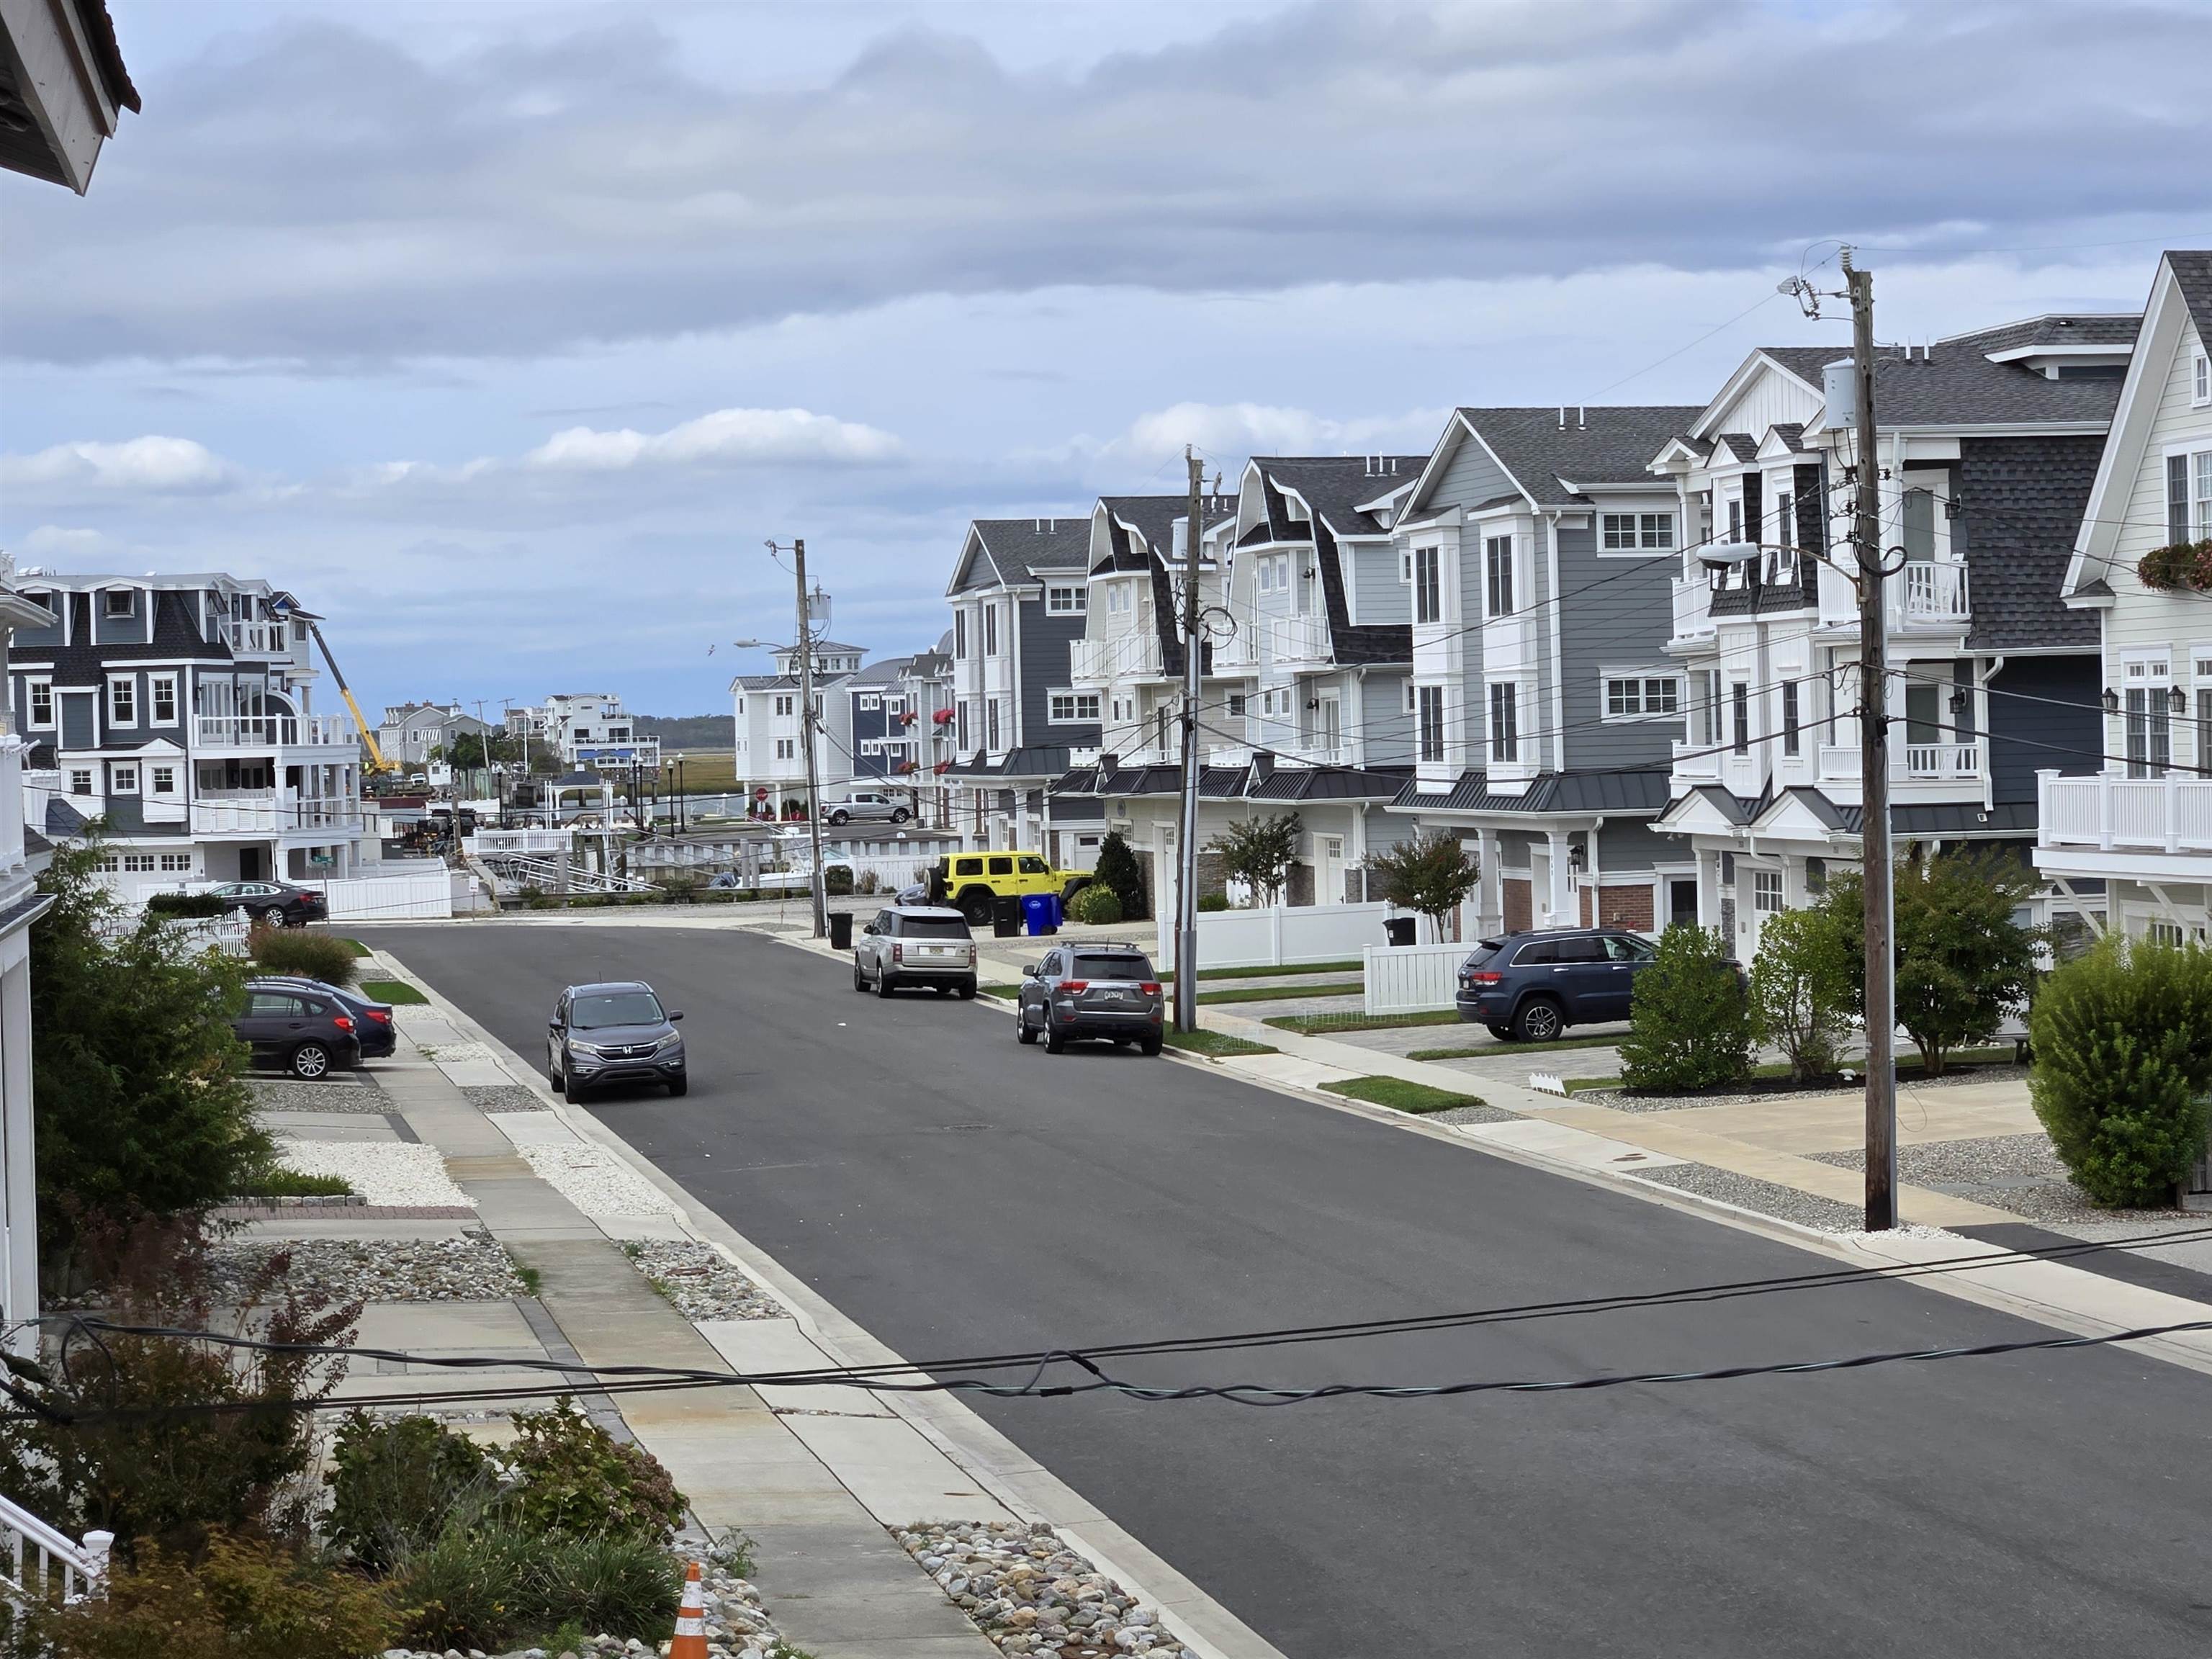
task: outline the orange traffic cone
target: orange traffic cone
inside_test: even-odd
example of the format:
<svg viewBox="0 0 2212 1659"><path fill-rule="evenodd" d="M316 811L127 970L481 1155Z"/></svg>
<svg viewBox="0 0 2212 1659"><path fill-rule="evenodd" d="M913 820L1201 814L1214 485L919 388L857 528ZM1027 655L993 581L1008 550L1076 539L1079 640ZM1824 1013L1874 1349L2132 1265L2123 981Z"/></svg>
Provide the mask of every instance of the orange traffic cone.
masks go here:
<svg viewBox="0 0 2212 1659"><path fill-rule="evenodd" d="M700 1564L695 1560L690 1564L667 1659L708 1659L704 1614L703 1591Z"/></svg>

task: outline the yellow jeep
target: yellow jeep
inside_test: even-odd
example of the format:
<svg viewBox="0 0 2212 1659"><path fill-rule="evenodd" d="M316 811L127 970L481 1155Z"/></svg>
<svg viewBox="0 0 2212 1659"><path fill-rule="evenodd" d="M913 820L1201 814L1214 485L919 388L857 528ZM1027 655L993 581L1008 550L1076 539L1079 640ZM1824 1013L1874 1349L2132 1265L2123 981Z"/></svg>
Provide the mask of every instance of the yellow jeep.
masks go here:
<svg viewBox="0 0 2212 1659"><path fill-rule="evenodd" d="M932 902L957 907L975 927L991 923L993 902L995 897L1056 892L1065 901L1093 879L1089 872L1054 869L1040 854L1016 850L955 854L939 857L932 867L928 883Z"/></svg>

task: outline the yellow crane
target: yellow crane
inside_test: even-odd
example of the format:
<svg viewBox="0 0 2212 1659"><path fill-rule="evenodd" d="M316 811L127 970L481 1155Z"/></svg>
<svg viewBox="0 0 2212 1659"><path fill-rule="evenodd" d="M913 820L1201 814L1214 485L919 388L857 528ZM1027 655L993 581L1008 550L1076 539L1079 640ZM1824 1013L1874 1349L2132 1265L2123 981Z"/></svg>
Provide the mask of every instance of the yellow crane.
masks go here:
<svg viewBox="0 0 2212 1659"><path fill-rule="evenodd" d="M367 770L373 775L395 771L396 768L383 756L374 729L367 720L316 622L307 618L308 629L330 669L339 693L355 720L368 760Z"/></svg>

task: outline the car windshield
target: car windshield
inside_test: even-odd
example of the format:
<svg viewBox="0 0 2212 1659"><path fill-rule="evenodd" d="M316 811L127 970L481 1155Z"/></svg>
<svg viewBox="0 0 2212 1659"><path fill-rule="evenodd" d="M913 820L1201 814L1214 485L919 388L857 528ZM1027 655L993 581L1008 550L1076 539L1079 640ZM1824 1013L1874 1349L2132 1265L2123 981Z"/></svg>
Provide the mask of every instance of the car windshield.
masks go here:
<svg viewBox="0 0 2212 1659"><path fill-rule="evenodd" d="M1149 962L1140 955L1079 955L1075 959L1071 976L1080 979L1139 981L1152 979L1152 974Z"/></svg>
<svg viewBox="0 0 2212 1659"><path fill-rule="evenodd" d="M658 1024L665 1018L655 994L644 989L580 995L572 1001L569 1022L573 1027L584 1030Z"/></svg>
<svg viewBox="0 0 2212 1659"><path fill-rule="evenodd" d="M1495 939L1485 939L1478 942L1477 946L1465 960L1463 966L1469 970L1480 969L1492 961L1503 948L1502 941Z"/></svg>
<svg viewBox="0 0 2212 1659"><path fill-rule="evenodd" d="M902 919L899 927L900 935L909 938L954 939L965 940L971 937L969 927L963 919L907 916Z"/></svg>

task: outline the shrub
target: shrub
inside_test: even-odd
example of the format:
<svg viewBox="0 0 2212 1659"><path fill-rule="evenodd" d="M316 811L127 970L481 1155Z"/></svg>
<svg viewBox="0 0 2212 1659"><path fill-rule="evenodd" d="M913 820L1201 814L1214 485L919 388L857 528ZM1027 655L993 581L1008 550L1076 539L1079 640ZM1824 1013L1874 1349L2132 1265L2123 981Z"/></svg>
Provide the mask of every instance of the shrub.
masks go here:
<svg viewBox="0 0 2212 1659"><path fill-rule="evenodd" d="M2212 537L2197 541L2172 544L2152 550L2138 562L2137 578L2145 586L2161 592L2212 589Z"/></svg>
<svg viewBox="0 0 2212 1659"><path fill-rule="evenodd" d="M404 1638L418 1646L500 1650L566 1626L657 1644L671 1633L682 1583L663 1543L639 1536L547 1537L504 1522L478 1528L453 1527L406 1561L397 1577L401 1600L410 1610Z"/></svg>
<svg viewBox="0 0 2212 1659"><path fill-rule="evenodd" d="M147 897L145 907L148 912L167 918L214 918L224 915L224 901L217 895L210 892L194 894L175 893L156 893Z"/></svg>
<svg viewBox="0 0 2212 1659"><path fill-rule="evenodd" d="M348 942L328 934L257 926L250 934L249 950L253 960L264 972L313 979L342 988L353 984L359 960Z"/></svg>
<svg viewBox="0 0 2212 1659"><path fill-rule="evenodd" d="M2212 952L2110 939L2093 951L2054 970L2036 997L2031 1024L2034 1063L2030 1085L2035 1109L2069 1174L2094 1201L2109 1206L2164 1204L2206 1145L2209 1091L2212 1091Z"/></svg>
<svg viewBox="0 0 2212 1659"><path fill-rule="evenodd" d="M1090 925L1111 925L1121 921L1124 912L1114 889L1100 881L1094 881L1079 889L1066 902L1066 910L1070 921Z"/></svg>
<svg viewBox="0 0 2212 1659"><path fill-rule="evenodd" d="M1719 930L1677 925L1662 934L1654 961L1636 974L1632 1006L1632 1034L1620 1043L1624 1082L1631 1088L1658 1091L1688 1091L1738 1082L1748 1073L1753 1047L1749 1006Z"/></svg>
<svg viewBox="0 0 2212 1659"><path fill-rule="evenodd" d="M1229 899L1225 894L1209 893L1200 895L1197 901L1196 908L1200 913L1215 913L1226 911L1231 908Z"/></svg>
<svg viewBox="0 0 2212 1659"><path fill-rule="evenodd" d="M1392 905L1429 917L1441 939L1446 918L1474 890L1480 878L1479 865L1467 854L1456 833L1440 830L1369 855L1367 868L1381 877L1384 896Z"/></svg>
<svg viewBox="0 0 2212 1659"><path fill-rule="evenodd" d="M665 1468L641 1448L617 1441L563 1395L543 1413L516 1413L513 1419L518 1437L508 1456L521 1485L514 1503L514 1522L524 1529L542 1534L639 1535L665 1543L682 1520L684 1500Z"/></svg>
<svg viewBox="0 0 2212 1659"><path fill-rule="evenodd" d="M861 895L874 895L879 890L880 885L877 873L872 870L860 872L854 890Z"/></svg>
<svg viewBox="0 0 2212 1659"><path fill-rule="evenodd" d="M465 1524L479 1517L500 1491L499 1474L489 1458L473 1442L423 1415L384 1419L357 1410L346 1418L336 1435L331 1467L323 1478L333 1498L325 1528L329 1539L370 1570L383 1572L432 1543L457 1519Z"/></svg>
<svg viewBox="0 0 2212 1659"><path fill-rule="evenodd" d="M1103 839L1097 865L1093 873L1093 885L1102 885L1113 892L1120 904L1121 920L1141 920L1150 915L1141 868L1120 831L1109 831Z"/></svg>
<svg viewBox="0 0 2212 1659"><path fill-rule="evenodd" d="M267 1540L217 1536L198 1565L179 1555L149 1548L137 1562L118 1564L111 1571L106 1597L33 1611L20 1652L50 1651L78 1659L353 1659L386 1649L394 1638L398 1622L389 1591L329 1564L289 1552Z"/></svg>
<svg viewBox="0 0 2212 1659"><path fill-rule="evenodd" d="M1762 929L1759 953L1751 969L1749 992L1755 1034L1781 1048L1798 1081L1833 1072L1849 1016L1856 1005L1863 964L1853 956L1849 932L1839 925L1835 913L1825 905L1770 915Z"/></svg>

